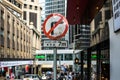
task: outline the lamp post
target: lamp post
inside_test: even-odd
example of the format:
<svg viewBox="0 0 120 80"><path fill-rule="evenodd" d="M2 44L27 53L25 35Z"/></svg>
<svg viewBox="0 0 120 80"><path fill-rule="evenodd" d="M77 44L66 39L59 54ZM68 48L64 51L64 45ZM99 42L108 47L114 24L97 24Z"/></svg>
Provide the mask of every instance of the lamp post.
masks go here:
<svg viewBox="0 0 120 80"><path fill-rule="evenodd" d="M80 39L76 39L76 37L82 35L80 34L76 34L78 35L74 35L73 46L73 50L75 50L75 46L76 48L75 43L75 42L79 40Z"/></svg>
<svg viewBox="0 0 120 80"><path fill-rule="evenodd" d="M75 46L76 48L75 42L79 40L80 39L76 39L76 37L82 35L80 34L76 34L78 35L74 35L73 44L73 58L75 61L75 56L76 58L75 53ZM75 65L73 65L73 71L75 71Z"/></svg>

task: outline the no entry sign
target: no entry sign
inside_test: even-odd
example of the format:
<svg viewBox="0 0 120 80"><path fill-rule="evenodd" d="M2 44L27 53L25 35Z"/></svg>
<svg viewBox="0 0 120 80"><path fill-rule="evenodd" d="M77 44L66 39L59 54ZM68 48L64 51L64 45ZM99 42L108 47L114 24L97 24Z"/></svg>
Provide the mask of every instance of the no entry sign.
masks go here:
<svg viewBox="0 0 120 80"><path fill-rule="evenodd" d="M64 37L68 30L68 22L64 16L60 14L56 13L52 13L54 14L50 14L46 19L43 24L43 30L45 34L48 38L53 40L57 40L63 37Z"/></svg>

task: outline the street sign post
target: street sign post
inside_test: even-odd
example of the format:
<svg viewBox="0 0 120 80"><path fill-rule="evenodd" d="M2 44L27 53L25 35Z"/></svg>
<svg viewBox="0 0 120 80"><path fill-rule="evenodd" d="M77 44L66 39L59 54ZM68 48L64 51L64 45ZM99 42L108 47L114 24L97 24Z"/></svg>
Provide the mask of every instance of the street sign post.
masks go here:
<svg viewBox="0 0 120 80"><path fill-rule="evenodd" d="M50 14L47 18L43 24L43 28L44 34L50 39L55 41L44 41L44 47L54 47L54 80L57 80L57 74L56 76L57 72L57 47L66 47L67 46L67 42L65 41L56 41L54 40L58 40L63 37L64 37L68 30L68 22L64 16L60 14L55 13L51 14Z"/></svg>

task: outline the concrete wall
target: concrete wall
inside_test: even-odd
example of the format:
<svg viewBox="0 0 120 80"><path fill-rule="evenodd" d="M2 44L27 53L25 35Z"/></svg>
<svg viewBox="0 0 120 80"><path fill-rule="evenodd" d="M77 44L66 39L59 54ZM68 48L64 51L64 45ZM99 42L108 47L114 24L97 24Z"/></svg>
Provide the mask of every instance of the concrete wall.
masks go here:
<svg viewBox="0 0 120 80"><path fill-rule="evenodd" d="M109 21L110 36L110 80L120 80L120 31L116 32L117 33L114 32L113 23L113 19L112 17Z"/></svg>

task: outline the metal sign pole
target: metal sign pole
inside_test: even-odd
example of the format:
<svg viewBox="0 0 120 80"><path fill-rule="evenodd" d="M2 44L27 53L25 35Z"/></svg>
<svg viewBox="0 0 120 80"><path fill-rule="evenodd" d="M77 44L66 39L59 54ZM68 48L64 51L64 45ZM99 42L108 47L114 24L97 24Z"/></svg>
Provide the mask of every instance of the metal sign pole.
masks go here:
<svg viewBox="0 0 120 80"><path fill-rule="evenodd" d="M45 34L49 39L53 40L57 40L63 37L64 37L68 30L68 26L69 27L67 19L63 16L63 15L54 13L49 15L48 14L47 20L46 18L43 24L43 30ZM56 74L57 76L57 61L56 57L57 55L57 47L59 47L66 47L67 45L66 44L68 43L64 42L64 43L61 41L61 42L57 42L58 43L53 44L55 43L51 44L50 42L49 42L45 45L49 47L52 46L53 48L54 45L58 45L57 46L56 48L56 46L54 47L54 80L58 79L57 78ZM50 20L52 19L55 21ZM62 21L62 25L61 23ZM54 26L53 24L54 22ZM53 33L54 30L54 34ZM53 35L51 35L52 33ZM62 42L62 46L61 43ZM48 44L50 43L50 45ZM50 25L51 24L53 25ZM49 28L50 27L52 28Z"/></svg>
<svg viewBox="0 0 120 80"><path fill-rule="evenodd" d="M57 47L54 47L54 80L57 80Z"/></svg>

